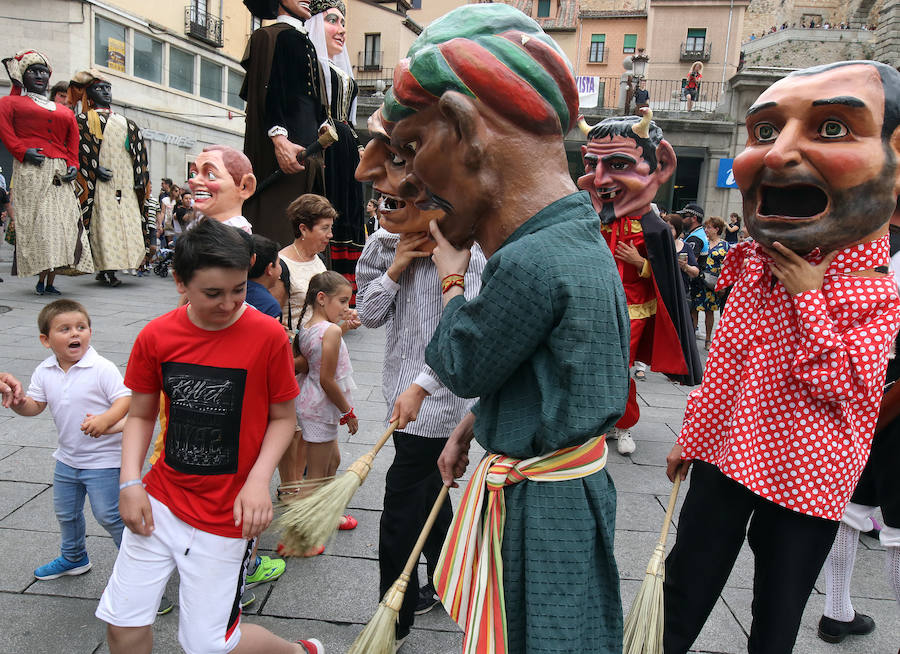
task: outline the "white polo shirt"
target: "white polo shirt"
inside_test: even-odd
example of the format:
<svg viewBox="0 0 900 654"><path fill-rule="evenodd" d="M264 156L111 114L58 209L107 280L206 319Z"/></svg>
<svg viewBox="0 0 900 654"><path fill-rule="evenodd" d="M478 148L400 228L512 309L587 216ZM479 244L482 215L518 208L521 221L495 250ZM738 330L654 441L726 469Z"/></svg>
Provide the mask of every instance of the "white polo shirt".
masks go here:
<svg viewBox="0 0 900 654"><path fill-rule="evenodd" d="M49 357L38 366L32 375L27 394L37 402L46 402L55 422L59 436L58 448L53 455L56 459L73 468L84 469L119 468L121 463L122 432L93 438L83 433L80 427L87 413L98 415L107 411L115 400L131 395L131 391L125 386L122 375L115 364L100 355L90 346L85 355L65 373L59 365L55 355Z"/></svg>

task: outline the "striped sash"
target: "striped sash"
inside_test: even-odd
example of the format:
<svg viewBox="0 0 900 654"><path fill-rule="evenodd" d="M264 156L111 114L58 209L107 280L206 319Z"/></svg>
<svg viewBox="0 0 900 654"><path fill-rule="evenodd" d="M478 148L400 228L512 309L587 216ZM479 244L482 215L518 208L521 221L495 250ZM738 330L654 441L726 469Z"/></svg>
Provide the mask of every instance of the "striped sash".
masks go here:
<svg viewBox="0 0 900 654"><path fill-rule="evenodd" d="M604 469L607 458L605 439L600 435L581 445L560 449L544 456L521 460L497 454L488 455L477 466L455 515L437 565L434 581L437 592L449 614L464 630L463 654L507 654L507 625L503 589L503 572L501 550L505 519L504 487L524 481L563 481L585 477ZM483 511L486 498L487 510Z"/></svg>

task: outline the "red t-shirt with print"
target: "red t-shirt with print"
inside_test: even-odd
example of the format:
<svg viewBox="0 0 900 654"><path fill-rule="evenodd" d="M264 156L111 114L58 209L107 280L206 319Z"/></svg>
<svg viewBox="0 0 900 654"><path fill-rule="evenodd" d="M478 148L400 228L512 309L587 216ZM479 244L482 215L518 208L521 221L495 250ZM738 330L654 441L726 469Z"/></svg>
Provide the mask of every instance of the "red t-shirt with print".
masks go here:
<svg viewBox="0 0 900 654"><path fill-rule="evenodd" d="M136 393L164 393L164 407L167 420L162 455L144 478L147 492L164 504L181 520L203 531L227 537L240 538L242 528L234 525L233 504L259 454L269 419L269 404L293 400L299 393L293 370L293 359L283 328L269 317L248 305L235 323L222 330L208 331L192 324L183 306L152 321L139 333L132 350L125 375L125 384Z"/></svg>

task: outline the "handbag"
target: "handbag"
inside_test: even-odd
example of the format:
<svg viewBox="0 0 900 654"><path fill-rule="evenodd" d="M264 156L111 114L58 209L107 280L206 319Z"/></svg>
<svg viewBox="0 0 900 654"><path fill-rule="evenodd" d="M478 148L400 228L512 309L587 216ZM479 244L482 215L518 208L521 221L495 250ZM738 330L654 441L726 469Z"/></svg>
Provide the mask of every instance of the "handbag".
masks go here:
<svg viewBox="0 0 900 654"><path fill-rule="evenodd" d="M713 275L707 272L703 272L703 281L706 287L711 291L715 291L716 286L720 275Z"/></svg>

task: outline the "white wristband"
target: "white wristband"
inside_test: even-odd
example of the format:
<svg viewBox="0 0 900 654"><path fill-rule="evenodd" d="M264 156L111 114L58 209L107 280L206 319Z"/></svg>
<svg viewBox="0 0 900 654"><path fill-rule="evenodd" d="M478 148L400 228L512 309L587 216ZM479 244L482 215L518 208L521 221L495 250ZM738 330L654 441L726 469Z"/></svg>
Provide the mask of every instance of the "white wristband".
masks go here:
<svg viewBox="0 0 900 654"><path fill-rule="evenodd" d="M277 136L287 136L288 134L287 129L281 126L274 126L268 130L267 135L271 138Z"/></svg>
<svg viewBox="0 0 900 654"><path fill-rule="evenodd" d="M128 487L140 484L142 484L142 479L138 478L139 479L134 479L121 483L120 483L119 487L120 491L121 491Z"/></svg>

